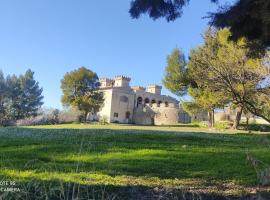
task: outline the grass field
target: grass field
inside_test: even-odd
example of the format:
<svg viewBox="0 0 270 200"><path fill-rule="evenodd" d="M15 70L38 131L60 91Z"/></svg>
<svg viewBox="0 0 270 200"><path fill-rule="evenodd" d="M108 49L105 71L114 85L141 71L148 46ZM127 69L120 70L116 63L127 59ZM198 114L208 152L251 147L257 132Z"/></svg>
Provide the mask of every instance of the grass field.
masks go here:
<svg viewBox="0 0 270 200"><path fill-rule="evenodd" d="M51 187L63 199L69 199L68 196L79 195L80 188L91 186L96 191L91 193L92 197L98 195L95 199L113 199L111 195L115 191L115 199L120 195L122 200L126 188L133 191L142 191L137 188L146 188L151 191L160 190L165 195L164 190L183 190L226 195L238 195L252 192L257 186L259 180L253 167L247 160L247 154L259 160L258 169L262 170L267 168L270 163L270 133L254 133L250 134L239 131L235 132L210 130L186 125L168 127L113 125L58 125L54 126L45 126L10 128L0 128L0 148L1 156L0 163L2 180L10 180L15 181L22 192L35 190L35 187L44 187L38 184L46 183L44 193L35 195L52 195L47 188ZM263 190L269 190L268 186L264 186ZM118 191L123 191L119 195Z"/></svg>

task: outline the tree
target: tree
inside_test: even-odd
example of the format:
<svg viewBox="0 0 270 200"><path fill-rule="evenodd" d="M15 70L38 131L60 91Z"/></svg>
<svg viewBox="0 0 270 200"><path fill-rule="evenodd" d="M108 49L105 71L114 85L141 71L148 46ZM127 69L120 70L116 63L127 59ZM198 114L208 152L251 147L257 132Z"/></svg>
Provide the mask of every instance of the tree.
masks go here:
<svg viewBox="0 0 270 200"><path fill-rule="evenodd" d="M232 35L234 39L238 39L242 37L246 37L250 40L257 40L265 46L270 46L270 2L267 0L238 0L231 6L224 6L217 13L213 13L209 16L210 18L210 24L220 28L231 27ZM152 19L156 19L162 17L166 18L167 21L173 21L181 16L183 11L183 7L187 5L190 0L132 0L129 12L133 18L139 18L141 14L147 13ZM218 0L211 0L213 2L217 4Z"/></svg>
<svg viewBox="0 0 270 200"><path fill-rule="evenodd" d="M7 95L6 81L4 75L2 71L0 71L0 125L5 123L4 122L6 117L5 103Z"/></svg>
<svg viewBox="0 0 270 200"><path fill-rule="evenodd" d="M259 95L263 93L270 94L265 88L259 87L261 82L267 79L269 75L267 68L263 63L263 58L255 58L251 57L251 50L247 41L244 37L235 42L229 40L231 33L228 28L218 31L211 29L205 33L205 41L204 45L194 50L192 50L190 58L189 69L196 80L199 87L210 89L213 91L218 91L230 98L232 103L236 105L239 109L237 115L234 127L236 129L239 123L243 109L246 108L252 113L267 119L267 116L262 114L258 109L256 111L251 109L256 107Z"/></svg>
<svg viewBox="0 0 270 200"><path fill-rule="evenodd" d="M0 121L0 125L8 125L11 121L15 121L19 119L22 119L27 117L36 116L39 109L43 103L42 100L43 99L42 92L42 88L39 87L39 83L34 79L34 74L31 70L27 70L25 74L18 77L15 75L5 77L1 71L0 74L0 117L1 117Z"/></svg>
<svg viewBox="0 0 270 200"><path fill-rule="evenodd" d="M258 41L265 46L270 46L270 0L238 0L235 4L229 7L226 7L219 12L212 14L212 18L211 23L217 27L222 28L227 27L231 27L232 37L235 41L236 40L242 37L246 37L249 40Z"/></svg>
<svg viewBox="0 0 270 200"><path fill-rule="evenodd" d="M214 127L214 112L215 108L222 106L225 102L227 98L219 92L212 91L199 87L194 78L190 72L189 67L186 62L183 53L178 49L174 49L171 54L167 58L167 65L165 69L165 75L163 81L163 83L170 91L179 96L182 96L188 93L189 95L193 97L193 101L183 105L184 110L190 113L198 112L198 107L202 111L207 111L209 118L209 127Z"/></svg>
<svg viewBox="0 0 270 200"><path fill-rule="evenodd" d="M163 81L164 86L172 92L178 96L182 96L186 94L187 94L187 90L189 85L194 81L190 78L189 77L184 54L182 53L180 49L176 48L172 51L172 52L167 58L167 65L165 68L165 73Z"/></svg>
<svg viewBox="0 0 270 200"><path fill-rule="evenodd" d="M166 18L167 21L173 21L178 18L181 17L183 7L187 5L188 4L190 0L135 0L131 1L131 6L129 11L132 17L135 18L139 18L141 14L143 14L147 13L152 19L156 19L162 17ZM210 0L213 2L217 2L219 0Z"/></svg>
<svg viewBox="0 0 270 200"><path fill-rule="evenodd" d="M208 126L210 127L214 127L215 123L215 109L217 108L221 108L228 103L228 99L223 93L218 91L213 91L209 89L211 88L205 88L201 87L198 85L199 86L195 88L189 87L189 95L193 97L193 101L191 105L195 105L193 106L198 107L202 110L200 111L207 111L208 113ZM191 106L185 108L189 109Z"/></svg>
<svg viewBox="0 0 270 200"><path fill-rule="evenodd" d="M26 118L32 116L36 116L39 109L43 104L42 99L43 101L43 98L42 93L43 89L39 87L39 83L34 79L34 72L29 69L25 72L25 74L24 75L20 75L18 79L18 80L20 87L21 93L19 97L20 100L19 105L19 112L17 117L20 119L22 118Z"/></svg>
<svg viewBox="0 0 270 200"><path fill-rule="evenodd" d="M79 110L83 112L84 121L86 122L88 113L91 112L97 112L100 108L104 100L103 97L103 93L98 90L100 85L99 80L97 74L90 70L85 68L86 67L82 67L78 69L65 74L64 78L61 81L61 87L63 92L62 101L63 104L69 106L74 106Z"/></svg>

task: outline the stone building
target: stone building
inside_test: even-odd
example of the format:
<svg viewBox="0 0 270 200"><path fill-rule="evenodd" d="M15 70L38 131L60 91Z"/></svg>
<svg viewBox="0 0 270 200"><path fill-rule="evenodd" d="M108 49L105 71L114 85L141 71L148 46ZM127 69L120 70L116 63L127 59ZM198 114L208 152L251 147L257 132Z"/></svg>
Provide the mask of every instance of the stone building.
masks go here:
<svg viewBox="0 0 270 200"><path fill-rule="evenodd" d="M149 125L152 124L176 124L179 120L179 102L174 98L161 94L162 87L157 85L150 85L146 88L139 86L130 87L130 78L123 76L117 76L113 79L105 78L100 78L100 91L104 92L104 97L105 101L101 109L97 114L96 118L98 119L102 118L109 122L130 123Z"/></svg>

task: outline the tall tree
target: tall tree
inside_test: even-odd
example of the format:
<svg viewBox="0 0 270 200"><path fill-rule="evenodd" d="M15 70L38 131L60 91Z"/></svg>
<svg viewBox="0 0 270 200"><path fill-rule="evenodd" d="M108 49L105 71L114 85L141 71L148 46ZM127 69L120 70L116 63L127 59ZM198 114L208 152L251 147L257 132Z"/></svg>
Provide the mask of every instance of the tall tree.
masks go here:
<svg viewBox="0 0 270 200"><path fill-rule="evenodd" d="M0 71L0 125L3 124L4 124L5 118L6 117L5 102L7 97L7 93L6 82L4 75L2 71Z"/></svg>
<svg viewBox="0 0 270 200"><path fill-rule="evenodd" d="M15 75L8 75L6 78L1 71L0 74L0 125L8 125L11 121L15 121L21 119L32 116L35 116L43 103L42 100L43 99L42 92L42 88L40 88L38 82L34 78L34 74L31 70L27 70L25 74L18 77Z"/></svg>
<svg viewBox="0 0 270 200"><path fill-rule="evenodd" d="M100 85L99 80L97 74L90 70L84 67L78 69L65 74L64 78L61 81L61 87L63 92L62 101L63 104L69 106L73 106L78 108L78 110L82 111L84 115L84 120L86 123L88 112L97 112L100 108L104 101L103 97L103 93L98 90Z"/></svg>
<svg viewBox="0 0 270 200"><path fill-rule="evenodd" d="M186 94L187 94L187 90L189 85L194 82L189 76L188 74L187 65L184 54L182 53L180 49L176 48L172 51L172 52L167 58L167 65L165 68L165 74L163 79L163 83L165 87L178 96L182 96Z"/></svg>
<svg viewBox="0 0 270 200"><path fill-rule="evenodd" d="M189 95L193 97L193 101L189 103L184 104L184 109L189 113L193 113L194 111L198 111L198 107L202 111L207 111L209 118L209 127L214 127L214 110L218 107L223 106L227 98L223 96L220 92L211 91L203 88L200 88L196 81L190 72L189 67L186 62L183 54L180 49L174 49L171 54L167 58L167 65L165 69L165 75L163 81L163 83L170 91L179 96L182 96L188 93Z"/></svg>
<svg viewBox="0 0 270 200"><path fill-rule="evenodd" d="M255 58L251 57L251 50L246 39L242 38L235 42L228 40L231 36L229 29L223 29L219 31L212 30L206 31L204 45L192 51L190 58L190 69L193 76L197 81L197 84L201 87L210 89L214 91L218 91L231 98L232 103L236 105L239 109L237 115L234 128L238 128L237 127L241 118L242 111L245 107L254 114L259 115L266 119L261 113L250 110L250 105L255 106L256 99L254 99L261 90L268 92L264 89L259 89L259 83L265 80L269 75L267 68L263 64L263 58Z"/></svg>
<svg viewBox="0 0 270 200"><path fill-rule="evenodd" d="M21 92L20 97L20 109L18 114L18 118L24 118L37 115L37 112L43 104L42 99L43 101L43 98L42 93L43 89L39 87L39 83L34 79L34 72L29 69L25 72L25 74L24 75L20 75L18 79L18 80L20 87Z"/></svg>

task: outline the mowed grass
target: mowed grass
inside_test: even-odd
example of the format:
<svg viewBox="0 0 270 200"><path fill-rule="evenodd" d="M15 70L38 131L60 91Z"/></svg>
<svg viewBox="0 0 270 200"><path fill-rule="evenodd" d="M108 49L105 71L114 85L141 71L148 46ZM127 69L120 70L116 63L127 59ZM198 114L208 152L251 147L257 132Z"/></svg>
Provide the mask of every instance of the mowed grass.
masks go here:
<svg viewBox="0 0 270 200"><path fill-rule="evenodd" d="M247 152L264 163L259 165L260 169L267 168L270 163L270 133L255 133L249 134L239 131L222 131L203 129L189 125L167 126L140 126L118 125L72 125L38 126L34 127L0 128L0 176L4 179L16 180L20 182L32 180L70 182L83 185L128 186L134 186L174 188L211 188L212 192L218 192L219 188L231 185L230 190L240 190L255 187L258 182L255 170L246 160Z"/></svg>

